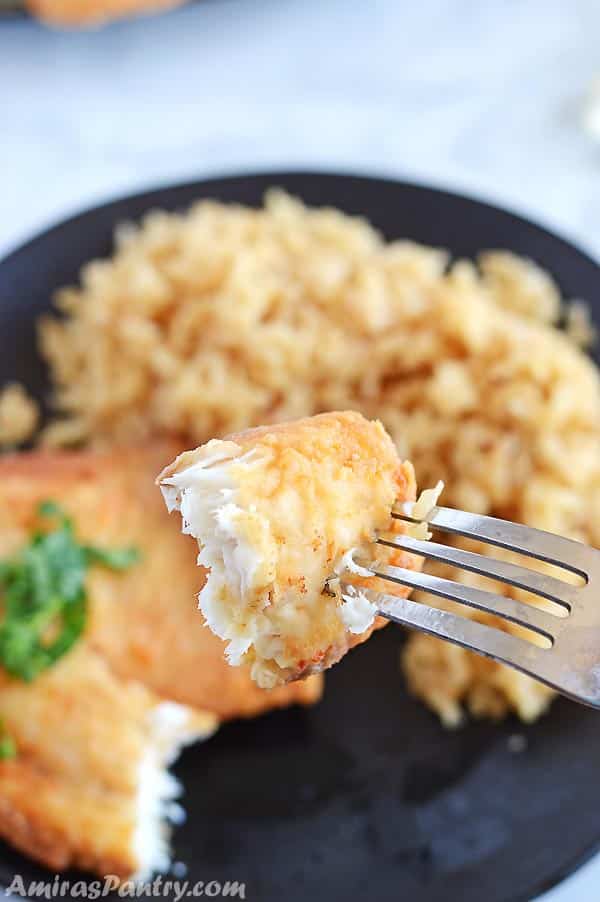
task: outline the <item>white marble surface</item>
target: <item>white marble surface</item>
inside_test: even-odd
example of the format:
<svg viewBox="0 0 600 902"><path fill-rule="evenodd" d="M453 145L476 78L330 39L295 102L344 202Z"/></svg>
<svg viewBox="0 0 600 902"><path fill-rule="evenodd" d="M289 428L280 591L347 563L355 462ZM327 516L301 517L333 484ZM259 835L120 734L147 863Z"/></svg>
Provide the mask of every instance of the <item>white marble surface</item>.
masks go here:
<svg viewBox="0 0 600 902"><path fill-rule="evenodd" d="M107 196L158 183L221 172L274 167L324 167L393 174L473 192L520 210L568 235L600 258L600 147L579 125L579 103L600 67L600 2L594 0L420 0L417 4L384 0L206 0L159 18L118 24L98 32L65 34L17 20L0 27L0 254L48 223ZM545 897L548 902L596 902L600 897L600 858Z"/></svg>

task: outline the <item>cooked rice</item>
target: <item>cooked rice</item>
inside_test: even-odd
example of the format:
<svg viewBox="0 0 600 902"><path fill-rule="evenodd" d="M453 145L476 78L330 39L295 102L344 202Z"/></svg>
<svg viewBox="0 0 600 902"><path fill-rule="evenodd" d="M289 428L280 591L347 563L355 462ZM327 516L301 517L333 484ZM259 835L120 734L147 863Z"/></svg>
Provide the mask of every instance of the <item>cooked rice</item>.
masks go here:
<svg viewBox="0 0 600 902"><path fill-rule="evenodd" d="M57 407L63 416L44 433L46 443L110 443L178 432L191 444L247 427L334 409L355 408L371 418L380 417L397 442L401 455L414 461L421 486L445 481L445 504L510 518L600 545L600 381L594 364L552 325L560 313L560 294L551 277L532 262L501 251L482 255L479 267L464 260L449 266L446 252L405 241L386 243L367 222L330 209L313 210L275 190L260 210L201 201L186 214L150 213L140 225L118 229L114 259L91 262L82 269L81 286L60 291L57 302L66 319L46 318L41 329L42 348L53 373ZM404 660L411 687L450 723L458 721L463 703L476 715L501 715L510 707L529 720L546 707L552 693L525 676L420 634L410 638Z"/></svg>
<svg viewBox="0 0 600 902"><path fill-rule="evenodd" d="M39 409L37 403L28 395L23 386L16 383L10 383L0 391L0 446L10 447L19 445L31 439L36 430L39 418Z"/></svg>
<svg viewBox="0 0 600 902"><path fill-rule="evenodd" d="M588 349L594 346L597 340L597 331L591 319L591 315L588 305L584 302L580 300L575 300L567 305L565 313L565 330L570 340L583 349Z"/></svg>

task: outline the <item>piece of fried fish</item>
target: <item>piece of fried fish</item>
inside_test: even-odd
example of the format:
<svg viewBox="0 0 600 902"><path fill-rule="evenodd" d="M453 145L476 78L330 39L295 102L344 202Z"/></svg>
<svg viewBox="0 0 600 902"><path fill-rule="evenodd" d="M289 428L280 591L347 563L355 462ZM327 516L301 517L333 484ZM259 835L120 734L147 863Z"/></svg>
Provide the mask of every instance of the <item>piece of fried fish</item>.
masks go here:
<svg viewBox="0 0 600 902"><path fill-rule="evenodd" d="M169 865L169 820L181 787L167 769L185 744L210 736L219 724L216 716L160 699L140 683L116 678L106 661L84 641L31 684L0 675L0 715L4 729L16 745L16 757L0 762L0 836L27 854L56 871L72 866L105 875L146 878L154 871L165 871Z"/></svg>
<svg viewBox="0 0 600 902"><path fill-rule="evenodd" d="M100 453L76 452L35 452L0 458L0 559L11 556L27 543L38 522L39 502L53 500L72 517L78 539L103 548L137 547L141 560L122 574L95 567L87 573L88 621L85 637L57 664L29 684L8 677L0 668L0 719L17 748L16 758L0 762L0 836L54 870L70 866L127 877L164 869L168 861L168 827L165 818L178 787L166 770L183 744L212 734L219 721L296 703L309 704L319 699L323 685L319 678L269 692L257 688L246 669L231 669L224 660L224 644L203 626L197 610L198 575L196 542L180 535L178 522L167 513L154 481L157 472L179 449L165 446Z"/></svg>
<svg viewBox="0 0 600 902"><path fill-rule="evenodd" d="M210 574L198 600L211 630L229 643L226 652L231 665L250 664L253 677L261 687L281 686L332 666L352 647L365 640L382 621L377 619L377 606L360 588L409 595L409 589L377 580L368 570L358 565L353 556L371 562L375 554L379 563L412 568L419 566L419 559L404 551L374 546L377 533L405 529L392 515L393 504L415 500L416 483L412 464L400 460L396 448L380 422L368 420L355 411L325 413L291 422L247 430L182 454L161 473L158 480L169 508L181 511L184 532L197 538L200 549L199 562L208 566ZM350 574L353 584L342 590L339 577Z"/></svg>

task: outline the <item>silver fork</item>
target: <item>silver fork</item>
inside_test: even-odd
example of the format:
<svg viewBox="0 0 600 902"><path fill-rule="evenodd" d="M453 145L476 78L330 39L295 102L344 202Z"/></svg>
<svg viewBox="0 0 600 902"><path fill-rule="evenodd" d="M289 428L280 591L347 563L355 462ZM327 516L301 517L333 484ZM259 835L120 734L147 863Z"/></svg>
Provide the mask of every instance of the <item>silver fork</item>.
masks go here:
<svg viewBox="0 0 600 902"><path fill-rule="evenodd" d="M369 590L362 590L381 615L393 621L450 641L518 669L577 701L600 708L600 551L575 541L507 521L437 506L427 517L429 528L478 540L558 566L583 578L583 585L573 585L555 577L469 551L399 534L380 536L378 544L394 547L489 577L553 601L564 609L563 616L505 596L428 574L390 566L370 566L371 572L387 580L461 603L521 625L549 640L549 647L541 647L523 638L444 610L439 610L422 603ZM410 522L418 522L402 513L394 512L393 517Z"/></svg>

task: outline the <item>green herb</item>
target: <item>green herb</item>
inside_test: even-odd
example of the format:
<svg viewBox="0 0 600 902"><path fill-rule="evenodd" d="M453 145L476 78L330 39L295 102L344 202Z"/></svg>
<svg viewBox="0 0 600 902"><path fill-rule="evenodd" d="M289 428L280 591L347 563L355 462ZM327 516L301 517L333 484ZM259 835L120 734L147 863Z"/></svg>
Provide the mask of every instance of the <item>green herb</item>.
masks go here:
<svg viewBox="0 0 600 902"><path fill-rule="evenodd" d="M139 554L134 548L107 550L81 544L77 541L72 522L54 502L46 501L39 506L39 516L55 520L54 528L46 532L34 532L29 544L15 558L0 561L0 593L4 615L0 628L0 663L8 673L30 683L41 672L54 664L71 649L84 630L87 613L86 574L89 567L96 564L115 570L124 570L138 560Z"/></svg>
<svg viewBox="0 0 600 902"><path fill-rule="evenodd" d="M0 761L12 759L16 757L17 752L16 745L13 738L6 733L4 723L0 719Z"/></svg>

